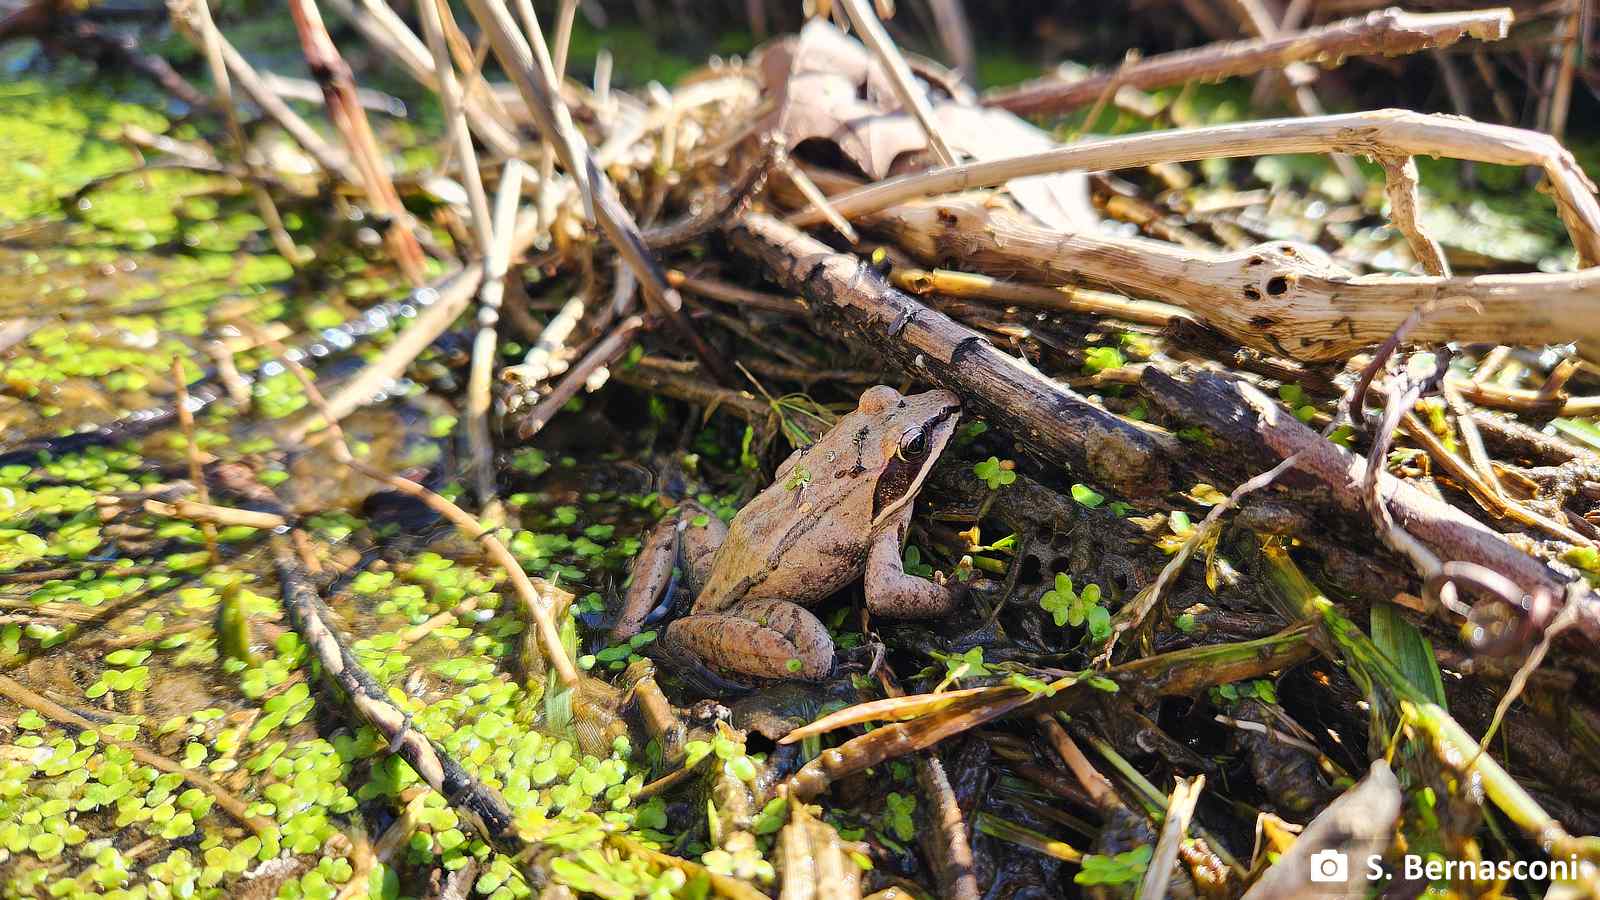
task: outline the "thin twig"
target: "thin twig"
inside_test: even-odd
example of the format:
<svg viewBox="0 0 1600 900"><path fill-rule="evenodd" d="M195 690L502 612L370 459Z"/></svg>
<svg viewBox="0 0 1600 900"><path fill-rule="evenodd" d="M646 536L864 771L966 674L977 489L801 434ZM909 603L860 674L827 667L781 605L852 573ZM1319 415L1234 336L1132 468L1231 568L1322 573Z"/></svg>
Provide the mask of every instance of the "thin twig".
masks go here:
<svg viewBox="0 0 1600 900"><path fill-rule="evenodd" d="M1429 48L1446 47L1468 36L1482 40L1503 39L1513 18L1509 9L1499 8L1464 12L1414 13L1390 9L1301 31L1281 32L1272 37L1218 44L1154 56L1120 67L1116 72L1067 81L1055 76L989 92L982 102L1022 114L1063 113L1095 101L1112 84L1151 90L1197 81L1204 82L1246 75L1299 62L1313 62L1325 65L1360 55L1401 55Z"/></svg>
<svg viewBox="0 0 1600 900"><path fill-rule="evenodd" d="M201 452L196 439L193 407L184 376L181 358L174 358L171 369L176 392L175 402L180 429L185 439L185 454L190 479L202 505L209 505L209 493L204 476ZM201 528L212 567L220 565L221 560L217 544L217 532L214 522L202 521Z"/></svg>
<svg viewBox="0 0 1600 900"><path fill-rule="evenodd" d="M665 282L660 266L642 240L637 227L608 178L595 165L558 92L542 43L538 47L540 58L536 61L534 51L516 30L503 0L468 0L474 15L490 38L500 62L512 78L545 133L553 137L557 152L568 173L578 182L592 208L593 217L639 279L646 300L655 313L670 322L712 376L729 385L737 381L722 355L712 348L683 312L681 296ZM536 25L530 7L524 18Z"/></svg>
<svg viewBox="0 0 1600 900"><path fill-rule="evenodd" d="M345 440L336 418L306 369L295 358L284 356L285 362L302 385L311 404L320 411L333 438L332 446L336 460L399 492L418 499L450 522L471 540L481 543L489 557L506 572L526 612L536 627L544 655L569 687L578 683L578 673L566 653L557 628L550 614L550 606L513 555L494 533L452 502L411 479L383 471L355 457Z"/></svg>

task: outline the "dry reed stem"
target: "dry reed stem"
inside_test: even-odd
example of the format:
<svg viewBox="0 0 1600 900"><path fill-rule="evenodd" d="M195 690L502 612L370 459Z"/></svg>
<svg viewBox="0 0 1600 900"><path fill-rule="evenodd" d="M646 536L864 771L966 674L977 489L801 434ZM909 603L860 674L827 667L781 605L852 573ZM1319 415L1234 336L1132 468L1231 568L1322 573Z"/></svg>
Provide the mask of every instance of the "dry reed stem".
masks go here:
<svg viewBox="0 0 1600 900"><path fill-rule="evenodd" d="M488 261L494 254L496 243L509 243L509 234L496 233L463 104L464 99L446 43L438 0L418 0L419 18L433 61L445 118L467 195L471 226L480 256L485 262L485 272L480 289L480 330L474 342L467 403L466 428L476 495L481 509L490 510L494 507L493 449L488 420L489 372L492 362L499 302L503 289L503 266L498 274L489 270ZM520 190L520 168L512 180ZM519 163L512 159L507 168ZM514 209L516 197L510 198Z"/></svg>
<svg viewBox="0 0 1600 900"><path fill-rule="evenodd" d="M351 0L327 0L337 12L352 24L372 46L392 57L409 77L429 90L437 92L439 88L434 60L429 50L387 3L362 0L360 8ZM475 134L499 156L515 157L520 151L520 143L514 133L501 123L503 116L491 103L493 97L480 75L469 78L464 103L469 122Z"/></svg>
<svg viewBox="0 0 1600 900"><path fill-rule="evenodd" d="M567 172L577 181L597 223L637 277L652 311L670 323L714 378L731 385L735 380L732 370L718 352L714 350L683 312L681 298L665 281L659 264L643 241L634 220L622 203L609 179L596 167L560 96L542 42L537 48L540 56L517 31L503 0L469 0L469 7L491 41L496 54L546 134L550 136ZM531 25L538 25L529 6L525 17Z"/></svg>
<svg viewBox="0 0 1600 900"><path fill-rule="evenodd" d="M361 174L361 185L373 209L388 219L384 238L397 265L414 286L424 283L424 254L410 229L411 215L404 209L356 91L353 74L326 30L315 0L290 0L289 6L309 69L325 93L327 113L343 136L352 160Z"/></svg>
<svg viewBox="0 0 1600 900"><path fill-rule="evenodd" d="M940 269L928 270L897 268L891 272L891 281L899 288L915 295L934 294L983 301L992 301L1019 306L1115 318L1131 323L1166 326L1177 320L1195 318L1181 307L1155 302L1135 300L1101 291L1070 287L1050 287L1002 280L984 275Z"/></svg>
<svg viewBox="0 0 1600 900"><path fill-rule="evenodd" d="M1296 32L1280 33L1271 37L1217 44L1159 55L1125 65L1114 73L1099 74L1072 81L1051 77L989 92L982 102L1021 114L1062 113L1094 102L1108 86L1129 86L1144 90L1245 75L1298 62L1312 62L1336 65L1346 57L1361 55L1399 55L1451 45L1465 37L1494 41L1504 37L1513 18L1509 9L1499 8L1465 12L1411 13L1393 8Z"/></svg>

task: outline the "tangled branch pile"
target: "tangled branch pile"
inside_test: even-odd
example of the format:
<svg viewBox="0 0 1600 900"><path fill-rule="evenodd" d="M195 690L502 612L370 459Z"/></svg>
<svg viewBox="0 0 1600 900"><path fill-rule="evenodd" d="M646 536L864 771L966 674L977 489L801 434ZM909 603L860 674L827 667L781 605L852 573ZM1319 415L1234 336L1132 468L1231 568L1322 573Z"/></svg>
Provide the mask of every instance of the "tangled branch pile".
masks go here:
<svg viewBox="0 0 1600 900"><path fill-rule="evenodd" d="M904 881L963 899L1036 881L1100 896L1305 896L1324 850L1366 859L1576 860L1545 896L1600 896L1600 710L1589 686L1600 625L1600 432L1581 418L1600 411L1591 357L1600 347L1600 206L1587 173L1551 133L1399 109L1320 115L1311 65L1433 51L1457 81L1448 47L1477 54L1512 31L1512 9L1374 13L1308 26L1262 20L1257 3L1236 3L1253 37L976 94L959 3L931 2L958 68L904 55L866 0L839 0L792 35L637 95L564 77L576 1L543 22L528 1L468 0L470 19L425 0L411 20L382 3L329 0L372 52L440 98L447 135L425 228L416 182L392 175L350 70L312 0L288 4L338 142L321 138L228 41L203 3L172 0L172 18L206 58L215 94L232 149L148 142L176 164L234 175L248 185L279 251L308 272L320 264L286 232L279 208L338 193L366 208L411 292L241 375L226 366L174 409L12 449L6 459L29 460L164 424L275 368L304 377L315 411L282 434L288 446L332 442L336 460L429 505L508 573L529 625L523 665L561 692L613 689L577 668L571 596L523 571L505 540L504 462L523 443L566 444L585 425L566 409L615 383L748 425L750 469L776 444L805 446L831 422L830 404L875 383L953 391L969 426L921 495L914 540L970 586L971 606L936 624L863 629L820 694L766 686L733 714L694 701L737 689L664 654L612 701L662 753L645 797L709 782L709 803L688 804L701 862L618 830L584 850L734 896L759 896L767 846L787 897L889 896ZM286 616L347 702L495 850L513 856L545 890L632 896L591 860L580 878L543 823L529 824L481 773L420 732L345 642L292 540L272 538ZM336 424L385 393L466 315L472 324L462 398L470 503L359 461ZM1574 265L1543 270L1465 252L1432 234L1418 157L1528 169L1554 204ZM1283 76L1300 117L1063 138L1038 124L1085 108L1084 132L1108 109L1171 126L1178 115L1145 93L1205 79ZM1283 154L1326 155L1356 194L1330 201L1206 187L1189 164ZM249 472L194 461L193 475L251 510L152 498L161 514L210 523L246 513L287 531L296 515ZM905 802L862 776L910 763L922 821L892 845L840 835L840 811ZM400 333L324 399L301 365L344 348L403 312ZM237 102L257 106L318 165L310 178L275 170L249 146ZM1559 132L1570 106L1580 14L1574 13L1541 122ZM696 737L776 742L745 774L684 749ZM1493 866L1427 878L1465 894L1495 890ZM174 91L194 92L179 75L124 47ZM549 280L577 285L569 298L543 303ZM65 28L21 17L4 32Z"/></svg>

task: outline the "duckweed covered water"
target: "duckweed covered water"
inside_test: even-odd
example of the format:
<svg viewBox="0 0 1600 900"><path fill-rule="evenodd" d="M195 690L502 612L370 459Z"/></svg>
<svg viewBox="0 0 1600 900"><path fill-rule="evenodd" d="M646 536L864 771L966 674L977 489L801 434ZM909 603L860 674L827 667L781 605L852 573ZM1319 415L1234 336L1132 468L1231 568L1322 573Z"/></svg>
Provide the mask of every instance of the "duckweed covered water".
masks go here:
<svg viewBox="0 0 1600 900"><path fill-rule="evenodd" d="M0 891L6 896L192 897L244 890L253 897L415 896L426 888L418 873L471 869L473 893L502 900L531 894L521 866L493 852L321 683L283 618L259 531L238 525L217 531L221 565L213 565L200 526L138 511L142 492L182 477L182 436L171 430L131 443L0 468L0 674L94 726L69 726L9 701L0 713ZM0 320L52 314L0 359L0 446L114 420L119 413L170 401L174 360L189 381L213 364L201 340L223 322L288 323L296 331L338 323L365 294L393 294L394 277L354 252L319 263L328 290L310 293L262 238L262 221L234 181L179 169L127 174L140 160L122 141L126 125L181 139L194 135L145 105L117 101L104 84L67 78L65 84L20 79L0 89ZM664 802L633 802L648 773L624 735L598 747L571 719L552 721L540 679L524 679L514 662L525 625L476 548L440 527L417 539L400 524L363 514L376 484L317 490L314 461L287 459L268 428L305 405L298 384L287 373L259 382L248 418L221 404L201 415L196 444L224 460L249 460L267 483L297 488L324 507L306 523L324 565L368 564L332 602L360 657L420 730L509 800L523 834L550 852L550 878L606 897L696 892L683 872L641 863L602 844L610 830L666 843ZM510 498L521 518L503 536L528 570L578 592L587 610L638 545L591 518L608 495L537 490L577 464L533 455L516 467L534 490ZM454 417L366 412L352 420L351 439L384 467L437 466L455 430ZM250 628L247 650L224 656L217 632L223 611ZM329 230L289 208L286 217L296 241L315 244ZM472 612L420 635L416 628L473 597ZM360 557L393 537L407 549L372 562ZM740 768L750 765L736 745L717 752ZM600 671L631 655L601 651ZM239 358L246 370L268 356L255 350ZM636 514L648 497L621 503Z"/></svg>

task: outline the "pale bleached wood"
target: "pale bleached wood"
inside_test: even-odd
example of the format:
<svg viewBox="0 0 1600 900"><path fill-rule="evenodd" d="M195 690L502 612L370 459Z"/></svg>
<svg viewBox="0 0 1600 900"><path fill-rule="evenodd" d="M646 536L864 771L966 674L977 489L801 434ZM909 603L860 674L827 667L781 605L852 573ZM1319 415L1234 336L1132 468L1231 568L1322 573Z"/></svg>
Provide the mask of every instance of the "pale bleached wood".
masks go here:
<svg viewBox="0 0 1600 900"><path fill-rule="evenodd" d="M1576 341L1586 354L1600 353L1600 266L1569 273L1536 273L1466 277L1349 275L1314 246L1275 241L1240 251L1204 253L1153 240L1051 230L994 201L990 194L969 194L903 204L866 217L864 225L891 236L902 248L929 265L959 265L999 277L1019 277L1054 284L1094 283L1107 285L1134 296L1174 303L1245 346L1303 361L1335 361L1386 339L1418 303L1472 300L1482 312L1461 303L1446 303L1411 334L1413 340L1439 342L1453 340L1533 345Z"/></svg>
<svg viewBox="0 0 1600 900"><path fill-rule="evenodd" d="M851 219L914 199L1001 185L1016 178L1079 170L1091 171L1147 166L1159 163L1286 153L1346 153L1376 157L1441 156L1502 165L1540 167L1550 180L1560 214L1584 266L1600 264L1600 207L1594 195L1595 187L1572 156L1557 140L1538 132L1481 123L1463 117L1422 114L1400 109L1274 120L1148 133L1077 143L1034 154L940 168L882 181L830 199L837 213ZM788 218L791 225L810 226L822 221L817 211L804 211Z"/></svg>

